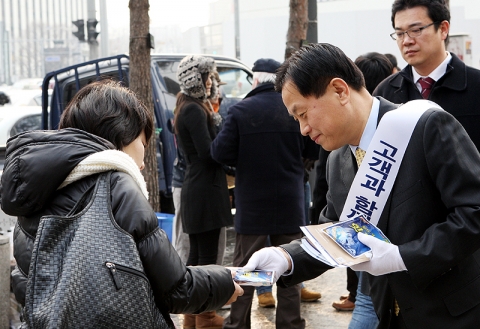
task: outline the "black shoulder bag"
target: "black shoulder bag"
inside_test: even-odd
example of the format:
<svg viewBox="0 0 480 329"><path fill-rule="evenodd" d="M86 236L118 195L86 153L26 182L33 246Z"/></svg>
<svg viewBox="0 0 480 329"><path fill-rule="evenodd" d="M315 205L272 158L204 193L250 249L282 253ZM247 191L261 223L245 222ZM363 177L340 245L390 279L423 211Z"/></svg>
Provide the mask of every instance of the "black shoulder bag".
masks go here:
<svg viewBox="0 0 480 329"><path fill-rule="evenodd" d="M143 268L135 242L132 237L118 226L113 217L110 200L110 172L101 174L92 190L88 190L67 216L43 216L40 222L33 249L26 292L25 321L20 328L168 328L167 324L154 302L152 290ZM93 195L87 205L77 213L82 206L91 195Z"/></svg>

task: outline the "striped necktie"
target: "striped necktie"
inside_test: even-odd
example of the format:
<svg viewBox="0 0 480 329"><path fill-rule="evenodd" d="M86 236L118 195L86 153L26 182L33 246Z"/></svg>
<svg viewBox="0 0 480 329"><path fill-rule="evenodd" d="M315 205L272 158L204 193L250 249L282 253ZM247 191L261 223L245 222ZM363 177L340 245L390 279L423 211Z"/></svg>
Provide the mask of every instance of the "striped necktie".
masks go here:
<svg viewBox="0 0 480 329"><path fill-rule="evenodd" d="M429 77L425 78L419 78L419 80L418 81L422 88L421 94L424 99L428 99L430 92L432 87L435 82L436 81Z"/></svg>

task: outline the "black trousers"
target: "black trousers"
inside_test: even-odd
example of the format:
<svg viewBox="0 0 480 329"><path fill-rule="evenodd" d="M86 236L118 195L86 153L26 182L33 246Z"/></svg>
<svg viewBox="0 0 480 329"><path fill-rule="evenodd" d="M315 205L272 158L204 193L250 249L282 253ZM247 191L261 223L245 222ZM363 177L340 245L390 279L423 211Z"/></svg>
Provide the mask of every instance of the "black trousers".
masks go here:
<svg viewBox="0 0 480 329"><path fill-rule="evenodd" d="M355 302L356 300L357 291L358 283L359 282L358 277L355 271L348 267L346 271L347 271L347 290L349 291L349 295L348 299L352 302Z"/></svg>
<svg viewBox="0 0 480 329"><path fill-rule="evenodd" d="M209 231L203 232L196 234L189 234L190 248L189 256L186 265L192 266L216 264L217 260L218 250L218 244L220 232L220 228Z"/></svg>

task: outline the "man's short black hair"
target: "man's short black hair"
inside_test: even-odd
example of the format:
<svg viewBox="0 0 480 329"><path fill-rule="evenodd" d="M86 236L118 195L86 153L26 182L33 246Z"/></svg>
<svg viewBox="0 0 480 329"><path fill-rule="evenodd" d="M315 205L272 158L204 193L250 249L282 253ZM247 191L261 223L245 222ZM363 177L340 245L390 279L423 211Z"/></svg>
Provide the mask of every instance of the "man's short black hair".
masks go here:
<svg viewBox="0 0 480 329"><path fill-rule="evenodd" d="M366 86L361 72L351 59L346 56L342 50L335 46L325 43L315 43L302 47L281 65L277 72L275 87L280 93L286 82L290 81L295 84L300 94L305 97L312 96L319 97L323 96L330 81L335 78L341 78L353 89L359 91Z"/></svg>
<svg viewBox="0 0 480 329"><path fill-rule="evenodd" d="M435 29L438 30L439 26L441 22L446 21L450 22L450 12L445 0L395 0L392 6L392 14L391 19L393 28L395 28L395 16L397 12L416 7L421 6L427 8L429 18L434 22Z"/></svg>
<svg viewBox="0 0 480 329"><path fill-rule="evenodd" d="M153 134L153 119L148 110L144 105L131 90L123 86L118 82L111 80L101 80L89 84L82 88L71 100L62 114L60 121L59 128L77 128L103 138L111 142L118 150L122 150L126 146L132 142L144 131L147 143Z"/></svg>
<svg viewBox="0 0 480 329"><path fill-rule="evenodd" d="M372 94L377 85L387 77L392 74L393 66L389 59L384 55L377 52L372 52L359 56L355 61L355 63L363 73L367 90Z"/></svg>

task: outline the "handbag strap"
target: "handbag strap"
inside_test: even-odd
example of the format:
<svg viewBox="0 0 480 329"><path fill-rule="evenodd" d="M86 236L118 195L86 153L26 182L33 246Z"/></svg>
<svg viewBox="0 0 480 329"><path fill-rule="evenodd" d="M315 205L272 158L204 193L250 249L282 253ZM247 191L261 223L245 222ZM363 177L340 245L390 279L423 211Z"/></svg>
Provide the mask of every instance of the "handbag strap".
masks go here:
<svg viewBox="0 0 480 329"><path fill-rule="evenodd" d="M110 182L111 171L108 172L99 174L95 184L93 184L85 191L81 197L76 203L71 210L67 213L66 217L71 217L75 215L80 209L85 208L86 208L86 204L88 204L92 202L92 196L95 196L97 190L100 183L101 179L105 177L106 182ZM108 188L108 191L110 191L110 188Z"/></svg>

